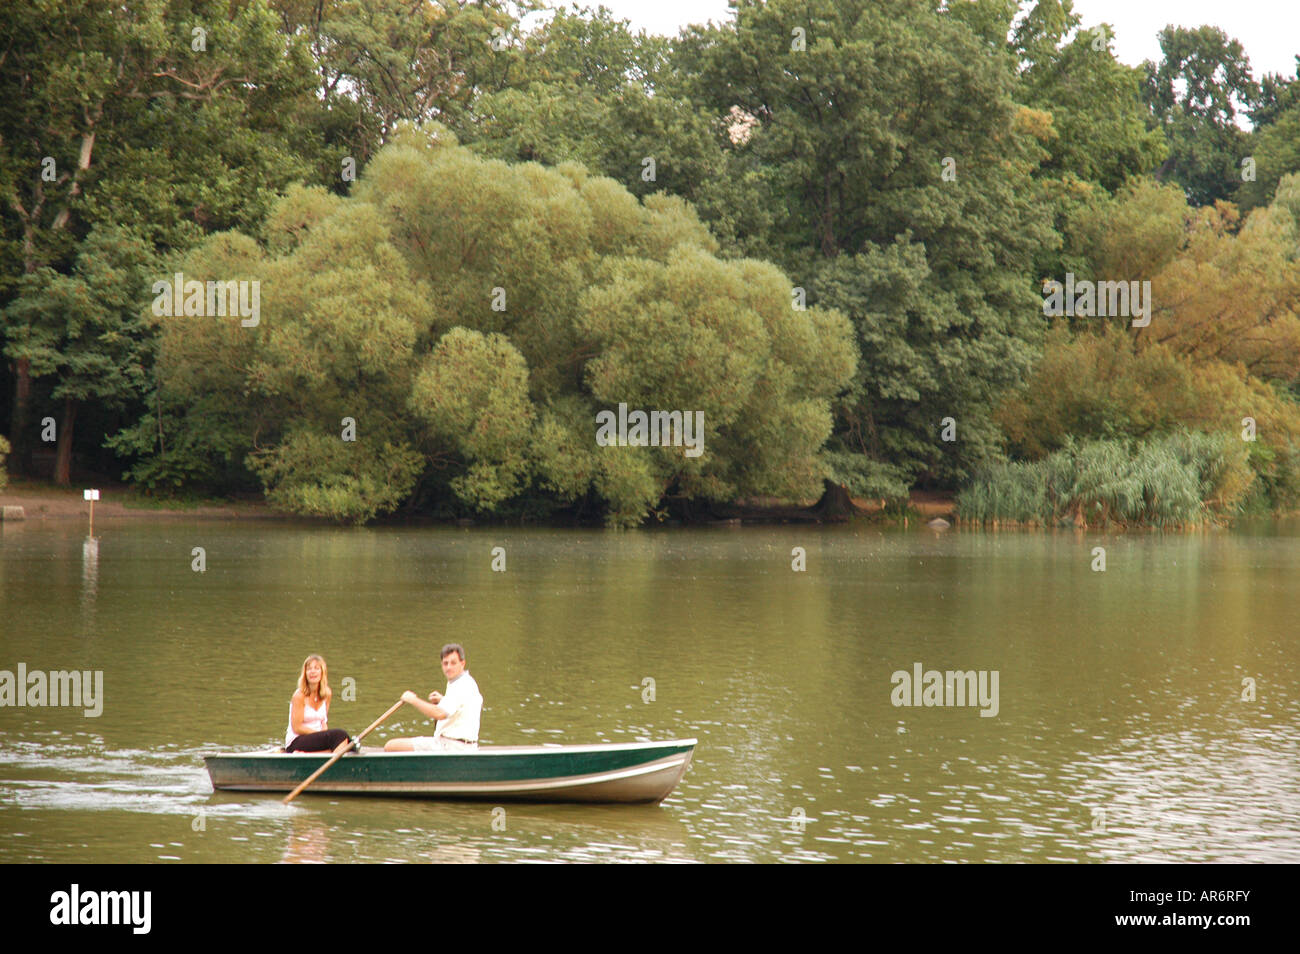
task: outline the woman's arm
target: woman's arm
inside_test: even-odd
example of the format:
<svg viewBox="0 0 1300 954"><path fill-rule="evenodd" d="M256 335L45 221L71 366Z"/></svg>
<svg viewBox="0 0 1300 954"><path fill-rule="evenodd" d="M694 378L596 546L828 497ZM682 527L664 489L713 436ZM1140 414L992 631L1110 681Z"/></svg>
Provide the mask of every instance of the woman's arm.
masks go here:
<svg viewBox="0 0 1300 954"><path fill-rule="evenodd" d="M295 735L302 735L312 731L306 727L303 720L304 716L305 699L301 691L296 691L292 697L291 710L291 725Z"/></svg>

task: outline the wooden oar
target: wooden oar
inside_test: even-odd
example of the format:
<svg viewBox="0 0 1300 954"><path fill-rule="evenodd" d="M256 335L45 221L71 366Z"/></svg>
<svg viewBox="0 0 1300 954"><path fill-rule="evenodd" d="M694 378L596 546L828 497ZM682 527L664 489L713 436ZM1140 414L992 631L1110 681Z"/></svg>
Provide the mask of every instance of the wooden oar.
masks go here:
<svg viewBox="0 0 1300 954"><path fill-rule="evenodd" d="M343 742L335 749L332 756L329 760L295 788L292 792L283 799L282 803L286 805L304 790L347 752L359 743L364 737L381 724L404 704L401 699L392 706L378 719L363 731L353 740Z"/></svg>

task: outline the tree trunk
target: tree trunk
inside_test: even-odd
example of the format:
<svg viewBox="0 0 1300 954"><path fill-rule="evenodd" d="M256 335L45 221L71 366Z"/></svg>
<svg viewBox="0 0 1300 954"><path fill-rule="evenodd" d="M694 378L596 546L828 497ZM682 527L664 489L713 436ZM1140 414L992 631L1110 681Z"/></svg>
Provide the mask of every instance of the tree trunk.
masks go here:
<svg viewBox="0 0 1300 954"><path fill-rule="evenodd" d="M824 493L813 509L824 519L843 520L859 512L846 488L829 480L824 480Z"/></svg>
<svg viewBox="0 0 1300 954"><path fill-rule="evenodd" d="M8 468L15 476L30 476L32 469L32 447L28 425L31 383L29 359L16 359L13 365L15 376L14 403L11 414L10 440L12 452L8 460Z"/></svg>
<svg viewBox="0 0 1300 954"><path fill-rule="evenodd" d="M53 476L54 483L59 486L69 486L73 428L78 405L71 397L66 396L62 423L59 429L58 435L55 466Z"/></svg>

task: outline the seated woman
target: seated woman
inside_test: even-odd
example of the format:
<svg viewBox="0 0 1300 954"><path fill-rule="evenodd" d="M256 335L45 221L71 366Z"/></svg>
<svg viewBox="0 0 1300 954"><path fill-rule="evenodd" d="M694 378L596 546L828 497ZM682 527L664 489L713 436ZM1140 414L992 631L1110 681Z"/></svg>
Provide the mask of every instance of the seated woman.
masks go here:
<svg viewBox="0 0 1300 954"><path fill-rule="evenodd" d="M304 661L296 690L292 698L285 747L286 752L330 753L343 742L351 740L349 734L339 729L328 730L328 707L333 693L328 684L326 663L321 655L311 654Z"/></svg>

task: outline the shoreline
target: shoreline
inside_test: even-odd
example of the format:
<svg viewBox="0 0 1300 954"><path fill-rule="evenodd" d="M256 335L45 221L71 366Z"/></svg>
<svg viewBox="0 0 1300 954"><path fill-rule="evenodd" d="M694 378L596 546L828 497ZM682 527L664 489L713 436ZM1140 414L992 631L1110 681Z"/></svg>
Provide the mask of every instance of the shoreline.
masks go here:
<svg viewBox="0 0 1300 954"><path fill-rule="evenodd" d="M168 502L146 497L126 486L101 485L102 498L95 502L95 519L170 519L188 517L232 519L296 519L291 515L277 513L260 501L184 503ZM23 507L24 513L23 522L72 519L88 520L90 503L84 499L82 489L57 488L38 481L12 481L0 493L0 507Z"/></svg>
<svg viewBox="0 0 1300 954"><path fill-rule="evenodd" d="M177 502L147 497L124 485L101 485L102 498L95 505L95 519L146 519L167 520L181 518L244 520L277 520L328 524L333 525L332 521L275 511L263 500L235 501ZM23 507L24 522L89 518L89 502L84 499L82 489L58 488L39 481L23 480L10 483L0 494L0 507ZM785 518L799 515L798 522L835 522L817 519L811 508L815 501L791 501L774 498L749 498L738 502L739 522L752 524L793 522ZM909 505L924 520L943 517L951 520L955 508L953 495L930 491L913 491ZM870 517L881 512L881 502L875 499L851 498L861 517ZM428 519L404 520L387 515L377 521L378 525L426 523ZM492 520L473 520L473 524L494 525ZM435 523L464 523L456 520L440 520Z"/></svg>

